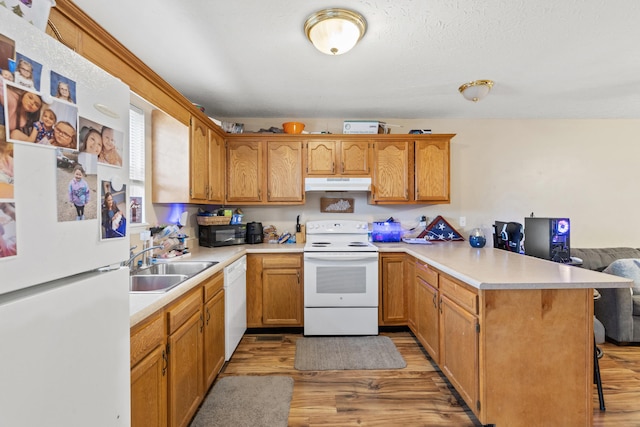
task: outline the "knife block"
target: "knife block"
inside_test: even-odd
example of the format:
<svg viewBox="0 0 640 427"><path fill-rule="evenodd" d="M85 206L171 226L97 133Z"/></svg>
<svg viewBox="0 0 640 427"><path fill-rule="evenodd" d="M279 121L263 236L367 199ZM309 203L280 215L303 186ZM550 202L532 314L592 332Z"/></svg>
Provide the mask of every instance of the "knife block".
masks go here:
<svg viewBox="0 0 640 427"><path fill-rule="evenodd" d="M305 225L300 225L300 232L296 232L296 243L305 243L306 241L306 230Z"/></svg>

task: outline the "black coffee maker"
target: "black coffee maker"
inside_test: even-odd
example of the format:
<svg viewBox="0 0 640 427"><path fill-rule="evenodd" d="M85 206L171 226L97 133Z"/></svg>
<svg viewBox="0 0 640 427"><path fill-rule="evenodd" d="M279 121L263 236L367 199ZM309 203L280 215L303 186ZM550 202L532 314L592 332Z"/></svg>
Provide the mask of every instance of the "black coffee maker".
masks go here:
<svg viewBox="0 0 640 427"><path fill-rule="evenodd" d="M494 228L494 234L493 238L494 244L494 248L496 248L518 253L524 253L524 249L523 245L524 239L524 230L522 224L517 222L509 222L495 221Z"/></svg>
<svg viewBox="0 0 640 427"><path fill-rule="evenodd" d="M261 222L250 222L246 224L246 244L258 244L263 242L263 227Z"/></svg>

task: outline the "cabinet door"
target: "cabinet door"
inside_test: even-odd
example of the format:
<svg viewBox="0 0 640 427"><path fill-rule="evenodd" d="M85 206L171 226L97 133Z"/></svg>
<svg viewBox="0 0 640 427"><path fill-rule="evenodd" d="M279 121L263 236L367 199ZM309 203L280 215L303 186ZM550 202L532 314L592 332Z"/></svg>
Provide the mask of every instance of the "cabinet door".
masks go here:
<svg viewBox="0 0 640 427"><path fill-rule="evenodd" d="M340 164L341 174L346 175L355 175L366 176L370 174L370 152L369 147L371 143L367 141L341 141L340 160Z"/></svg>
<svg viewBox="0 0 640 427"><path fill-rule="evenodd" d="M265 268L263 271L263 289L262 302L263 316L262 321L264 325L298 326L302 326L303 300L301 273L300 269L285 268L279 269L278 268L270 269Z"/></svg>
<svg viewBox="0 0 640 427"><path fill-rule="evenodd" d="M191 188L190 195L193 200L208 200L208 185L209 181L208 172L209 146L209 129L204 123L197 118L192 116L191 121L191 134L190 149L191 169L190 173L191 179Z"/></svg>
<svg viewBox="0 0 640 427"><path fill-rule="evenodd" d="M410 201L411 192L409 176L410 156L410 142L405 140L403 141L376 141L374 151L374 163L372 201L377 202L406 202Z"/></svg>
<svg viewBox="0 0 640 427"><path fill-rule="evenodd" d="M302 141L296 141L284 142L278 141L269 141L267 144L267 202L295 202L302 203L304 200L304 193L302 175L303 170Z"/></svg>
<svg viewBox="0 0 640 427"><path fill-rule="evenodd" d="M406 265L407 295L407 323L411 331L417 336L417 321L416 323L417 315L416 308L417 304L416 297L416 260L412 256L406 255L406 259L405 261Z"/></svg>
<svg viewBox="0 0 640 427"><path fill-rule="evenodd" d="M176 427L187 426L195 413L202 399L202 330L203 326L201 312L197 311L172 334L168 337L169 351L169 411L170 427Z"/></svg>
<svg viewBox="0 0 640 427"><path fill-rule="evenodd" d="M226 198L227 202L262 202L263 160L262 145L260 141L252 140L228 140L227 157L227 193Z"/></svg>
<svg viewBox="0 0 640 427"><path fill-rule="evenodd" d="M160 311L150 316L131 330L130 341L131 383L131 420L132 426L166 426L167 418L167 356L165 347L166 329L164 318L164 313Z"/></svg>
<svg viewBox="0 0 640 427"><path fill-rule="evenodd" d="M440 342L440 366L442 370L469 406L475 409L478 403L479 377L479 341L477 328L478 322L476 316L462 308L449 298L441 290L440 307L441 311L440 318L441 325Z"/></svg>
<svg viewBox="0 0 640 427"><path fill-rule="evenodd" d="M417 276L415 281L416 285L416 298L417 311L416 328L417 332L416 335L418 339L436 363L439 363L439 333L438 290L427 282L424 278Z"/></svg>
<svg viewBox="0 0 640 427"><path fill-rule="evenodd" d="M381 304L381 325L407 325L407 284L405 266L405 254L381 254L380 260L381 278L381 294L380 298Z"/></svg>
<svg viewBox="0 0 640 427"><path fill-rule="evenodd" d="M190 143L189 126L159 110L152 110L152 156L151 160L152 182L152 202L157 203L189 203L190 183L190 160L189 149Z"/></svg>
<svg viewBox="0 0 640 427"><path fill-rule="evenodd" d="M208 186L208 201L213 203L224 204L225 196L224 192L225 188L225 160L226 156L224 140L220 135L209 129L209 142L208 175L209 179Z"/></svg>
<svg viewBox="0 0 640 427"><path fill-rule="evenodd" d="M247 286L247 327L250 328L262 327L262 292L263 256L258 254L247 254L247 274L246 278Z"/></svg>
<svg viewBox="0 0 640 427"><path fill-rule="evenodd" d="M157 347L153 350L137 364L131 369L131 427L162 427L166 426L167 403L167 392L166 369L167 365L165 349L163 345Z"/></svg>
<svg viewBox="0 0 640 427"><path fill-rule="evenodd" d="M204 306L204 373L204 391L208 390L213 383L224 362L225 350L225 323L224 290L219 290Z"/></svg>
<svg viewBox="0 0 640 427"><path fill-rule="evenodd" d="M307 175L311 176L316 175L321 176L334 175L336 172L336 165L335 163L338 155L337 148L339 142L331 140L311 140L307 142Z"/></svg>
<svg viewBox="0 0 640 427"><path fill-rule="evenodd" d="M450 199L449 167L450 163L449 146L449 139L440 139L436 140L424 140L415 142L415 201L448 202Z"/></svg>

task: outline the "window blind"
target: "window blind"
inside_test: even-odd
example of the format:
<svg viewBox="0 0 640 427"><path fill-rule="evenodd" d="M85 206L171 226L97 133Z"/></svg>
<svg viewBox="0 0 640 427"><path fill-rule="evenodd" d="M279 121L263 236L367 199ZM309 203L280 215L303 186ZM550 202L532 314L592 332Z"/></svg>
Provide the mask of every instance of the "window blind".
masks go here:
<svg viewBox="0 0 640 427"><path fill-rule="evenodd" d="M130 157L130 179L132 182L143 183L145 179L145 135L144 112L137 107L130 105L130 136L129 141Z"/></svg>

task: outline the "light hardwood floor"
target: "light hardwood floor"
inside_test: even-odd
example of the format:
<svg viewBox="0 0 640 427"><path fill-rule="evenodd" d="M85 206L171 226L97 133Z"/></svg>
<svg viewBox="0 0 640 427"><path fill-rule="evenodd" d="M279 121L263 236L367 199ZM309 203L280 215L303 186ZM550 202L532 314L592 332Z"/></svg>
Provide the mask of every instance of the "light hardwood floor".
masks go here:
<svg viewBox="0 0 640 427"><path fill-rule="evenodd" d="M410 332L380 333L391 338L407 363L407 367L399 370L368 371L298 371L294 369L295 343L301 334L246 334L231 359L224 367L218 378L233 375L287 375L293 377L295 381L289 417L289 426L387 426L392 425L415 426L475 426L480 424L427 355ZM600 361L606 408L605 412L600 411L595 384L593 390L594 426L640 426L640 347L621 347L606 343L600 346L605 352Z"/></svg>

